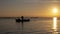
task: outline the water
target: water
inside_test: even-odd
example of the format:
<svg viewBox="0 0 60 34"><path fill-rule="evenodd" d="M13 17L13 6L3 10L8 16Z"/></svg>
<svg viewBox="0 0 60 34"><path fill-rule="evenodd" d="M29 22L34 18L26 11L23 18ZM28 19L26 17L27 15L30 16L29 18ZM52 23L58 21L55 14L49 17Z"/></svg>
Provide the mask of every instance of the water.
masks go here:
<svg viewBox="0 0 60 34"><path fill-rule="evenodd" d="M53 19L51 18L52 19L47 18L49 19L40 18L32 19L31 20L30 22L24 22L23 32L22 30L21 23L20 24L15 21L16 20L11 18L9 19L5 18L7 19L2 19L1 17L0 22L0 34L60 34L60 20L57 20L57 31L53 31L52 27L53 29Z"/></svg>

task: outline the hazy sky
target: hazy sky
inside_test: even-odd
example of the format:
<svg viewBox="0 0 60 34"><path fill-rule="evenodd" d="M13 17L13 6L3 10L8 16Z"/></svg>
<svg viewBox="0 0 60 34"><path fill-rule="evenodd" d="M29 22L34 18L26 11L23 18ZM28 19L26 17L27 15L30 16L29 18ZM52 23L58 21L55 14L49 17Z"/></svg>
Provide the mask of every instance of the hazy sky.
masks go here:
<svg viewBox="0 0 60 34"><path fill-rule="evenodd" d="M0 17L12 17L12 16L22 16L23 15L23 16L40 16L40 17L50 17L53 16L52 9L53 7L58 7L59 8L60 5L60 1L59 0L0 0ZM59 13L59 12L58 13ZM59 15L59 14L58 14Z"/></svg>

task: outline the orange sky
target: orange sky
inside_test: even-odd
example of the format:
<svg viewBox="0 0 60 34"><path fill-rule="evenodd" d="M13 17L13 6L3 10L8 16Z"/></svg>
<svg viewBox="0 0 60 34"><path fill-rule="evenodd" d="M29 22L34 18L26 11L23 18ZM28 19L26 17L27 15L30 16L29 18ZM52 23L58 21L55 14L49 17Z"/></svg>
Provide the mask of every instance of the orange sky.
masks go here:
<svg viewBox="0 0 60 34"><path fill-rule="evenodd" d="M26 16L32 16L45 17L51 17L55 16L55 15L58 16L60 16L59 12L60 10L59 11L60 7L60 2L55 0L18 0L20 1L16 0L11 1L13 0L8 0L4 1L6 0L3 1L1 0L0 3L1 1L0 6L1 4L0 8L1 6L0 11L0 17L12 17L23 16L21 15ZM53 10L51 10L55 7L59 8L58 9L58 14L57 15L55 14L56 15L53 14Z"/></svg>

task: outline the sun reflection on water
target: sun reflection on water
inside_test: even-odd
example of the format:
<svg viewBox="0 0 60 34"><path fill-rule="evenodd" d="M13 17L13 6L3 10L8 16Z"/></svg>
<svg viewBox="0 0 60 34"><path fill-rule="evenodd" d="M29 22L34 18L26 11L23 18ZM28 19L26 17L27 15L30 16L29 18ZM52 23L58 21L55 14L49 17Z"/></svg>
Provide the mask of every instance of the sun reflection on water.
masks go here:
<svg viewBox="0 0 60 34"><path fill-rule="evenodd" d="M53 17L53 27L54 31L57 31L57 17Z"/></svg>
<svg viewBox="0 0 60 34"><path fill-rule="evenodd" d="M57 29L57 17L53 17L53 34L58 34Z"/></svg>

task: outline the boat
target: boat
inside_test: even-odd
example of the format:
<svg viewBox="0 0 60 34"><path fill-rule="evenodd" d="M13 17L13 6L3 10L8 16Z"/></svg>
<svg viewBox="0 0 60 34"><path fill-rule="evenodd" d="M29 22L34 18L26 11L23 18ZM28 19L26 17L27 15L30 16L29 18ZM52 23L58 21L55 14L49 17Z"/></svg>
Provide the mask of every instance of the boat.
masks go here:
<svg viewBox="0 0 60 34"><path fill-rule="evenodd" d="M24 19L23 15L21 18L17 18L16 21L17 22L29 22L31 20L29 19Z"/></svg>

